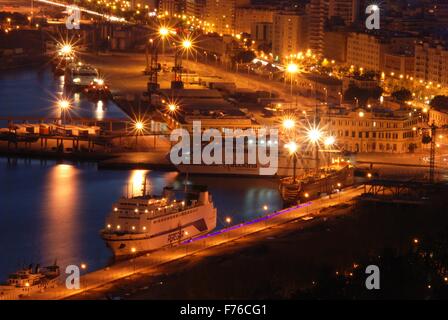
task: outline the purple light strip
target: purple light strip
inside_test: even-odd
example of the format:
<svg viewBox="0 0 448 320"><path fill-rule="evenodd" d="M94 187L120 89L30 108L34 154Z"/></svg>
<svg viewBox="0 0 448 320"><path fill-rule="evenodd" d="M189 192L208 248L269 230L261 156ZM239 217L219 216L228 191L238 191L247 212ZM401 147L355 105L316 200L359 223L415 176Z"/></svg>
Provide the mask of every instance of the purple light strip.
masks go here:
<svg viewBox="0 0 448 320"><path fill-rule="evenodd" d="M180 244L186 244L203 239L210 237L216 236L236 229L256 223L270 219L279 215L287 213L297 209L303 208L311 205L312 203L313 202L309 202L302 204L275 212L259 218L242 223L226 228L215 231L201 236L184 241Z"/></svg>

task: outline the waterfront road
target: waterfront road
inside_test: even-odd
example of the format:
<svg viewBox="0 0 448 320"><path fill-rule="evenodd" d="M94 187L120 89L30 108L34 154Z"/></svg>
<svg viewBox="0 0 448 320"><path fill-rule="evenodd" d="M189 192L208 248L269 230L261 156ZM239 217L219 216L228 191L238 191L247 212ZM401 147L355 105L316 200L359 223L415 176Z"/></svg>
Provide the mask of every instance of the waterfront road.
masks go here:
<svg viewBox="0 0 448 320"><path fill-rule="evenodd" d="M173 247L164 249L148 254L121 261L100 270L85 274L81 278L81 288L77 290L68 290L65 286L65 280L64 273L61 277L61 284L55 288L51 288L44 292L33 294L23 298L28 299L64 299L93 290L98 290L119 280L128 278L138 273L153 274L161 273L159 268L194 254L200 254L205 256L214 254L220 247L230 242L234 245L241 243L246 243L259 235L261 231L281 227L289 222L309 216L318 216L328 208L350 201L363 192L363 186L345 189L338 194L334 194L270 214L264 217L238 225L234 225L190 242ZM18 298L11 295L3 298Z"/></svg>
<svg viewBox="0 0 448 320"><path fill-rule="evenodd" d="M97 67L110 85L114 93L139 94L145 91L147 87L148 77L143 74L146 64L146 59L144 54L134 53L110 53L97 55L89 53L82 56L85 61ZM238 89L256 90L260 90L278 94L280 98L291 103L296 104L299 111L310 111L316 106L316 100L312 98L308 98L295 94L291 95L289 86L281 82L266 79L253 74L237 73L229 71L219 65L207 64L190 60L183 60L183 66L188 70L196 72L200 77L207 78L216 78L216 81L234 82ZM173 76L172 72L160 72L158 79L159 84L162 89L170 87ZM174 64L174 60L173 56L167 55L159 55L159 62L167 64L169 70ZM250 109L260 123L269 122L269 120L261 117L261 109ZM189 84L186 78L184 80L185 88L202 88L198 84Z"/></svg>

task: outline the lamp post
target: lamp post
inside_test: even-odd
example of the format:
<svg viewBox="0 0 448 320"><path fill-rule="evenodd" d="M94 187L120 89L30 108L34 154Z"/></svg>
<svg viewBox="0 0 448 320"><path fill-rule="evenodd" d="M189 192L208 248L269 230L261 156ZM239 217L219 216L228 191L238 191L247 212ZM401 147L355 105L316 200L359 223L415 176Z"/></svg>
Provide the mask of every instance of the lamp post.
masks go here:
<svg viewBox="0 0 448 320"><path fill-rule="evenodd" d="M327 136L324 141L325 149L329 149L330 148L335 144L336 140L334 136ZM330 154L331 150L329 150L328 153L329 153L328 157L328 161L327 162L329 166L330 160Z"/></svg>
<svg viewBox="0 0 448 320"><path fill-rule="evenodd" d="M293 88L292 90L293 84L293 76L298 70L298 66L296 64L292 63L289 63L287 67L287 71L290 75L290 95L292 96L293 92Z"/></svg>
<svg viewBox="0 0 448 320"><path fill-rule="evenodd" d="M141 135L143 131L145 126L144 127L144 123L141 121L137 121L136 123L135 121L134 128L136 132L136 148L138 145L138 136L140 133Z"/></svg>
<svg viewBox="0 0 448 320"><path fill-rule="evenodd" d="M191 40L187 38L186 38L184 39L183 39L181 44L184 51L187 53L186 58L188 61L188 54L189 50L193 47L193 44ZM187 68L186 79L187 85L188 83L188 70Z"/></svg>
<svg viewBox="0 0 448 320"><path fill-rule="evenodd" d="M133 264L133 272L135 275L136 269L135 261L136 257L136 253L137 251L135 247L133 247L132 246L131 251L133 255L133 260L132 258Z"/></svg>
<svg viewBox="0 0 448 320"><path fill-rule="evenodd" d="M66 113L70 108L71 106L70 101L69 101L65 99L62 99L58 101L57 104L60 109L61 113L61 124L65 125L66 119Z"/></svg>
<svg viewBox="0 0 448 320"><path fill-rule="evenodd" d="M320 166L319 165L319 148L318 144L322 136L322 132L321 131L317 126L313 126L315 127L310 128L307 133L308 139L314 146L315 147L315 151L316 169L318 170Z"/></svg>
<svg viewBox="0 0 448 320"><path fill-rule="evenodd" d="M164 56L165 52L165 44L164 40L169 36L170 32L170 31L167 27L163 26L162 25L159 29L159 35L162 41L162 53Z"/></svg>
<svg viewBox="0 0 448 320"><path fill-rule="evenodd" d="M296 173L297 159L297 155L298 145L293 141L288 143L285 146L288 150L289 153L292 158L293 162L293 183L297 182L296 181Z"/></svg>

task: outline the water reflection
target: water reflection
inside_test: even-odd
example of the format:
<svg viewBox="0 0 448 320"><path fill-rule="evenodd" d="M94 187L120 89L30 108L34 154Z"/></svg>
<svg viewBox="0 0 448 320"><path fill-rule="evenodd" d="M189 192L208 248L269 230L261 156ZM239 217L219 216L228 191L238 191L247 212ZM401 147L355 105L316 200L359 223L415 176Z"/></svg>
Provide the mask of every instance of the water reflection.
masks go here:
<svg viewBox="0 0 448 320"><path fill-rule="evenodd" d="M128 197L133 197L142 195L143 190L143 186L146 181L146 176L149 171L147 170L133 170L130 175L128 182L128 189L126 193Z"/></svg>
<svg viewBox="0 0 448 320"><path fill-rule="evenodd" d="M44 183L45 187L44 199L42 199L43 225L42 224L41 240L42 256L46 259L63 259L66 264L71 258L79 255L79 217L80 212L79 195L79 183L78 179L79 173L79 169L73 165L65 164L58 164L51 167Z"/></svg>
<svg viewBox="0 0 448 320"><path fill-rule="evenodd" d="M103 101L99 100L97 103L95 113L95 118L98 120L103 120L104 118L104 112L103 105L104 105Z"/></svg>
<svg viewBox="0 0 448 320"><path fill-rule="evenodd" d="M25 116L54 117L59 110L55 109L55 101L64 96L73 100L73 108L71 114L75 117L99 119L99 115L102 119L113 118L121 118L125 119L126 115L111 101L102 101L102 108L98 108L97 103L87 100L82 93L71 93L65 90L64 81L64 76L55 78L51 71L50 67L39 70L31 68L25 69L5 71L0 74L1 116Z"/></svg>

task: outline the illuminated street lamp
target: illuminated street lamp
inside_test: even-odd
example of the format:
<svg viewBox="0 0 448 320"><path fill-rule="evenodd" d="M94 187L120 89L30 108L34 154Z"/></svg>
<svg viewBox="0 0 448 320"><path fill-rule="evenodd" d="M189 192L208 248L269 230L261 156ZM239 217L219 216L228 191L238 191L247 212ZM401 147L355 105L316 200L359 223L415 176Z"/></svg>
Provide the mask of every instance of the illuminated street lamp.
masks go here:
<svg viewBox="0 0 448 320"><path fill-rule="evenodd" d="M283 127L284 128L288 130L293 129L295 126L295 120L291 118L285 118L282 123Z"/></svg>
<svg viewBox="0 0 448 320"><path fill-rule="evenodd" d="M66 120L66 113L71 107L70 101L66 99L62 99L57 102L57 106L60 108L61 114L61 120L62 124L65 124Z"/></svg>
<svg viewBox="0 0 448 320"><path fill-rule="evenodd" d="M285 146L288 150L290 156L292 157L293 161L293 183L297 182L296 181L296 172L297 160L297 156L298 144L293 141L288 143Z"/></svg>
<svg viewBox="0 0 448 320"><path fill-rule="evenodd" d="M60 52L61 54L66 56L71 54L73 51L73 49L71 45L70 44L66 44L61 47Z"/></svg>
<svg viewBox="0 0 448 320"><path fill-rule="evenodd" d="M324 145L327 147L330 147L334 145L336 140L335 141L335 137L331 136L327 136L329 137L326 137L324 141Z"/></svg>
<svg viewBox="0 0 448 320"><path fill-rule="evenodd" d="M322 133L318 128L312 128L308 130L307 134L308 140L312 142L312 143L316 143L321 139Z"/></svg>
<svg viewBox="0 0 448 320"><path fill-rule="evenodd" d="M137 251L135 247L133 247L132 246L131 251L133 255L133 260L132 258L134 273L136 272L136 267L135 263L136 253Z"/></svg>
<svg viewBox="0 0 448 320"><path fill-rule="evenodd" d="M288 64L286 69L287 71L290 75L290 92L291 96L293 94L292 91L293 79L293 75L298 72L298 66L296 64L292 63L291 63L289 64Z"/></svg>
<svg viewBox="0 0 448 320"><path fill-rule="evenodd" d="M316 126L312 126L314 127L309 128L307 132L307 139L313 144L315 149L315 153L316 169L319 169L319 141L321 140L322 136L322 131Z"/></svg>
<svg viewBox="0 0 448 320"><path fill-rule="evenodd" d="M225 220L226 223L229 224L233 221L232 220L231 217L226 217Z"/></svg>
<svg viewBox="0 0 448 320"><path fill-rule="evenodd" d="M138 121L135 125L135 127L138 131L142 131L144 127L144 124L143 123L139 121L139 123Z"/></svg>
<svg viewBox="0 0 448 320"><path fill-rule="evenodd" d="M171 112L175 112L178 108L178 106L176 104L172 103L168 105L168 110Z"/></svg>
<svg viewBox="0 0 448 320"><path fill-rule="evenodd" d="M136 121L134 124L134 129L136 133L136 147L138 144L138 136L142 134L145 128L145 126L144 122L140 121Z"/></svg>
<svg viewBox="0 0 448 320"><path fill-rule="evenodd" d="M170 32L168 28L163 26L162 25L159 29L159 35L163 38L164 38L169 35L169 31Z"/></svg>
<svg viewBox="0 0 448 320"><path fill-rule="evenodd" d="M187 39L186 39L182 41L182 47L187 50L191 48L192 47L192 43L191 40Z"/></svg>
<svg viewBox="0 0 448 320"><path fill-rule="evenodd" d="M288 64L287 68L287 72L290 73L296 73L298 70L298 66L296 64L292 63Z"/></svg>

